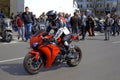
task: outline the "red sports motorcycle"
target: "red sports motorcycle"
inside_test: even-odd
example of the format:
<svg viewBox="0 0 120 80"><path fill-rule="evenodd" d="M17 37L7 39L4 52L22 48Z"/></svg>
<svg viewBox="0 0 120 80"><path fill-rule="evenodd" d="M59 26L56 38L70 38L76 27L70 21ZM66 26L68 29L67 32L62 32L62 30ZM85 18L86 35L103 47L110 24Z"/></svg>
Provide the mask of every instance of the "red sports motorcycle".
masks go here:
<svg viewBox="0 0 120 80"><path fill-rule="evenodd" d="M64 63L71 67L77 66L80 62L82 57L82 53L80 48L78 46L72 45L71 44L68 46L70 47L66 49L66 48L63 43L62 41L62 37L60 36L63 32L64 31L60 32L60 31L65 29L60 29L58 32L57 37L57 41L53 42L52 42L49 40L55 36L51 34L49 35L43 35L46 33L38 31L30 40L30 48L31 46L32 50L30 50L28 54L25 56L23 64L25 69L28 73L34 75L32 74L36 74L39 73L42 67L49 68L54 65L58 65L62 63ZM71 35L71 34L67 37L67 41L68 40L70 44L71 42L77 38L78 38L79 34L75 35Z"/></svg>

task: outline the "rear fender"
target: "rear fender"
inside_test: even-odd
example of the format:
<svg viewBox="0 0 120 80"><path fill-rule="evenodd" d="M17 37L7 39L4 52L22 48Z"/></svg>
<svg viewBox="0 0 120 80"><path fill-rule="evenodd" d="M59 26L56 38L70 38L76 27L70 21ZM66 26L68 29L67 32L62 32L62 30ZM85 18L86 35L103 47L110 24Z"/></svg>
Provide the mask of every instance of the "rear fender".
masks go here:
<svg viewBox="0 0 120 80"><path fill-rule="evenodd" d="M38 59L40 55L39 52L35 50L31 50L30 52L29 50L29 54L35 55L35 60L39 60Z"/></svg>

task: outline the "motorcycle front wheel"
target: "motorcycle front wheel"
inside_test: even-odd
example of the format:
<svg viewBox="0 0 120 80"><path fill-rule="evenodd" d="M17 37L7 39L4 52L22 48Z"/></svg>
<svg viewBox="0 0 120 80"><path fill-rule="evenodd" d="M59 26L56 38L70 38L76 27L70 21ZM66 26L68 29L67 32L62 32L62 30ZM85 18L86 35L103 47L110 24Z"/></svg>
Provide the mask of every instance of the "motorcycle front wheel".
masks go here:
<svg viewBox="0 0 120 80"><path fill-rule="evenodd" d="M23 64L25 69L29 74L33 75L39 73L43 65L43 62L41 57L40 56L38 60L35 60L35 56L31 54L27 54L24 59L24 60Z"/></svg>
<svg viewBox="0 0 120 80"><path fill-rule="evenodd" d="M7 42L11 42L13 38L11 34L9 34L8 36L7 34L5 41Z"/></svg>
<svg viewBox="0 0 120 80"><path fill-rule="evenodd" d="M67 61L67 65L70 67L74 67L78 65L80 62L82 57L82 53L81 49L77 46L75 46L72 51L72 53L74 57L74 58Z"/></svg>

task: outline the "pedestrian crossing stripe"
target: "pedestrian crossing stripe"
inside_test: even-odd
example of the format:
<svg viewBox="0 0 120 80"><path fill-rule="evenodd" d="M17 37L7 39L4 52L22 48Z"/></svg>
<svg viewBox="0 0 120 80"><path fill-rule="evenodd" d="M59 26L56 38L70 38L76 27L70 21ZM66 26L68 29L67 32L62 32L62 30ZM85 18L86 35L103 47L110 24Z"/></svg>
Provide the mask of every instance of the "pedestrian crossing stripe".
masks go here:
<svg viewBox="0 0 120 80"><path fill-rule="evenodd" d="M5 45L10 44L23 43L24 41L16 39L18 38L13 38L13 40L12 41L8 43L9 42L1 42L0 44Z"/></svg>

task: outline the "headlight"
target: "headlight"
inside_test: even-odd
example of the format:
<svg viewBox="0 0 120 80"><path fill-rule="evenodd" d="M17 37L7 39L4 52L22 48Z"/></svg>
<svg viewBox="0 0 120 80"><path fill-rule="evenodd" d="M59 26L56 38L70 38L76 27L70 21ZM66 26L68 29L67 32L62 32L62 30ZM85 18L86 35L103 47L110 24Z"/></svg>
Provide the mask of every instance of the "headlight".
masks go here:
<svg viewBox="0 0 120 80"><path fill-rule="evenodd" d="M33 42L32 48L34 49L38 49L39 45L38 41L37 43L36 41L34 44Z"/></svg>

